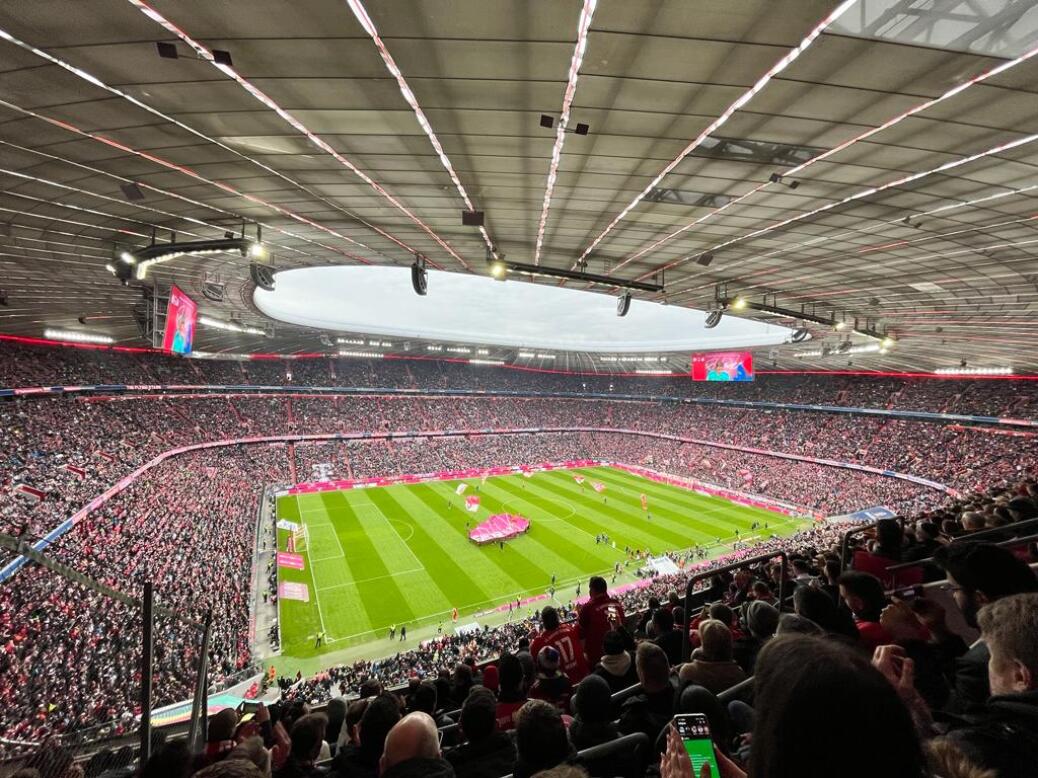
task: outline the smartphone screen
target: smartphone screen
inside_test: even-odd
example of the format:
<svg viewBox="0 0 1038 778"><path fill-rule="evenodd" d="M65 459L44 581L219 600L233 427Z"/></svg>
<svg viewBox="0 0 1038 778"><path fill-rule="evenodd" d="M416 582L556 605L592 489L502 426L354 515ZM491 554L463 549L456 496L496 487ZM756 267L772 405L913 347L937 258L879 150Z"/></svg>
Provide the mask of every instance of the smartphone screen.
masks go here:
<svg viewBox="0 0 1038 778"><path fill-rule="evenodd" d="M708 720L705 714L682 714L674 717L674 724L686 750L691 762L693 776L698 776L703 764L710 764L712 775L720 776L714 753Z"/></svg>

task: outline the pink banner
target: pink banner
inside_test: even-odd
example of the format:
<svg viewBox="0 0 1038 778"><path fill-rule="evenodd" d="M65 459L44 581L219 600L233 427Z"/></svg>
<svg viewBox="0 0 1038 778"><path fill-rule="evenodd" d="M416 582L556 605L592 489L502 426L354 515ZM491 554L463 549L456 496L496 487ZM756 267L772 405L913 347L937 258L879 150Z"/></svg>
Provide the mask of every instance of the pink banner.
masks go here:
<svg viewBox="0 0 1038 778"><path fill-rule="evenodd" d="M528 530L530 525L529 520L521 516L512 514L494 514L469 532L470 539L479 544L512 538Z"/></svg>
<svg viewBox="0 0 1038 778"><path fill-rule="evenodd" d="M465 503L466 510L470 512L476 512L480 505L480 497L474 495L466 498Z"/></svg>
<svg viewBox="0 0 1038 778"><path fill-rule="evenodd" d="M300 570L304 569L304 557L298 554L278 551L277 556L277 566Z"/></svg>
<svg viewBox="0 0 1038 778"><path fill-rule="evenodd" d="M279 584L278 590L279 598L285 600L294 600L304 602L309 602L309 592L308 587L305 583L287 582L283 582Z"/></svg>

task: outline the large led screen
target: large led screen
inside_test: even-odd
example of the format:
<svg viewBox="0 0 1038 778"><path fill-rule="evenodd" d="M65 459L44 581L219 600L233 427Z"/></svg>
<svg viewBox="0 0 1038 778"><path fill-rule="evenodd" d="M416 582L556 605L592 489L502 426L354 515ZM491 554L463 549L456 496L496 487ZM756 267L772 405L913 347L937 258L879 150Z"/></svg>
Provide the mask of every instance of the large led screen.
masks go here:
<svg viewBox="0 0 1038 778"><path fill-rule="evenodd" d="M163 351L181 354L187 354L191 352L194 332L197 315L197 304L175 285L171 287L167 311L163 342Z"/></svg>
<svg viewBox="0 0 1038 778"><path fill-rule="evenodd" d="M700 353L693 354L691 360L691 376L694 381L752 381L754 376L752 352L741 352L722 352Z"/></svg>

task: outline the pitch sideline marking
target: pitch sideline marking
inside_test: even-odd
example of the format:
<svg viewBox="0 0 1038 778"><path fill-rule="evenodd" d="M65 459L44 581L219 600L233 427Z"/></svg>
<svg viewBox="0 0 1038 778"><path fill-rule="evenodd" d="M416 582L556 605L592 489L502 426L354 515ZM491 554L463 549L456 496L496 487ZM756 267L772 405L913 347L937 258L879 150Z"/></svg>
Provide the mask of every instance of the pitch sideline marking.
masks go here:
<svg viewBox="0 0 1038 778"><path fill-rule="evenodd" d="M413 569L398 571L379 576L370 577L365 579L355 580L343 583L322 587L321 591L326 591L334 589L344 588L374 581L382 580L425 571L424 567L413 568Z"/></svg>

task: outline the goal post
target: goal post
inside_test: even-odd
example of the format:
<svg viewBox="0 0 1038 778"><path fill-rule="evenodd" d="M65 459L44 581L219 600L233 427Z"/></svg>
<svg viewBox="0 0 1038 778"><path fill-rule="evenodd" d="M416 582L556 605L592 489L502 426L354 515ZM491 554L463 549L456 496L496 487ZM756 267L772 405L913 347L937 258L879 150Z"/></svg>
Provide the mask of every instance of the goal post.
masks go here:
<svg viewBox="0 0 1038 778"><path fill-rule="evenodd" d="M308 549L308 526L302 523L296 530L292 531L288 541L288 551L297 553Z"/></svg>

